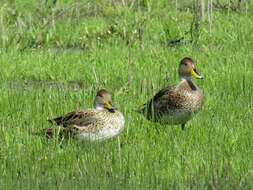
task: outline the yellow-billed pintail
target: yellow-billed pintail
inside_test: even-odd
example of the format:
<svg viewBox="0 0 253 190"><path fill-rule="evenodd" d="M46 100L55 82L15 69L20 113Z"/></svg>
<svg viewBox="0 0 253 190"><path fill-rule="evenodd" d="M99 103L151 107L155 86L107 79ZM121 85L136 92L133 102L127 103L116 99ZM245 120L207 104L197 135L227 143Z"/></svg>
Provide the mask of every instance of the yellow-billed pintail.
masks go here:
<svg viewBox="0 0 253 190"><path fill-rule="evenodd" d="M137 111L145 115L147 119L164 124L173 125L179 125L180 123L182 129L184 129L185 125L194 115L196 113L201 109L203 102L203 94L201 90L197 85L192 82L192 78L203 79L203 78L197 70L195 65L192 59L188 57L184 57L180 62L179 67L179 76L181 81L175 86L168 86L161 90L153 97L141 108Z"/></svg>
<svg viewBox="0 0 253 190"><path fill-rule="evenodd" d="M89 109L71 112L63 116L55 118L49 120L50 122L62 127L62 133L76 137L78 139L82 140L99 141L108 139L113 137L119 134L123 130L124 126L124 118L122 113L118 111L113 107L112 100L110 93L107 90L103 89L97 92L94 102L94 109Z"/></svg>

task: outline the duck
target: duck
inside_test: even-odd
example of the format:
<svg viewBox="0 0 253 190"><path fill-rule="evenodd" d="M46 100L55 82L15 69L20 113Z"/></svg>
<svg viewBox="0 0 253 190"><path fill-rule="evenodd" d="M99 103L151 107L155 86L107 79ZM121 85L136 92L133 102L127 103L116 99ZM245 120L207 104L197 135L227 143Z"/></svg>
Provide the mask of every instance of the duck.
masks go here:
<svg viewBox="0 0 253 190"><path fill-rule="evenodd" d="M125 122L123 114L114 107L112 103L112 98L110 93L105 89L100 89L96 94L94 101L94 108L87 109L76 111L71 112L61 116L47 120L51 123L61 127L60 134L70 136L76 138L80 140L97 141L103 141L118 135L123 131ZM52 128L47 132L51 134Z"/></svg>
<svg viewBox="0 0 253 190"><path fill-rule="evenodd" d="M203 104L204 95L202 91L192 80L192 78L199 79L204 79L197 69L195 64L192 58L188 57L184 57L179 64L178 74L181 81L176 85L166 87L157 92L155 95L140 108L137 111L145 116L149 120L163 124L168 125L180 125L183 131L184 130L187 122L192 119L195 114L199 112Z"/></svg>

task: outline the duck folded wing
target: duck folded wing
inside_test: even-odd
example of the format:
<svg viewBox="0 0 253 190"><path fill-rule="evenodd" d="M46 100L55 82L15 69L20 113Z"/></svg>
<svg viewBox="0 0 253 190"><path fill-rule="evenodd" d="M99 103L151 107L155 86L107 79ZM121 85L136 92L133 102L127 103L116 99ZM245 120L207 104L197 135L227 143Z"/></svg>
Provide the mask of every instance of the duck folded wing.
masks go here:
<svg viewBox="0 0 253 190"><path fill-rule="evenodd" d="M154 109L160 112L166 112L169 110L174 110L182 108L182 102L184 101L185 97L175 89L177 88L173 86L174 87L168 87L158 92L151 100L149 104L149 108L150 110L152 105Z"/></svg>
<svg viewBox="0 0 253 190"><path fill-rule="evenodd" d="M152 119L155 115L160 115L169 111L173 111L174 110L179 109L183 106L182 105L181 103L184 101L185 97L177 91L176 86L169 86L165 88L156 93L154 97L147 102L139 111L140 112L146 115L148 119Z"/></svg>
<svg viewBox="0 0 253 190"><path fill-rule="evenodd" d="M55 123L56 125L60 125L64 127L66 127L70 126L75 125L79 127L86 127L96 122L97 120L96 115L94 112L78 111L76 112L71 112L63 116L62 116L48 120L52 123Z"/></svg>

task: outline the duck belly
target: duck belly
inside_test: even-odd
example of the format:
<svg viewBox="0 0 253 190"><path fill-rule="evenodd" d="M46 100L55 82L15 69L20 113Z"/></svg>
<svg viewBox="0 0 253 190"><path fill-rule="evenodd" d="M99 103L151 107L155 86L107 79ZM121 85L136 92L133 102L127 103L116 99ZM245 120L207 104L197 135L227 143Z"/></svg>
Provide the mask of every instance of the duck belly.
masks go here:
<svg viewBox="0 0 253 190"><path fill-rule="evenodd" d="M96 133L81 133L77 135L76 134L76 138L80 140L95 141L100 141L108 139L113 137L117 135L121 132L123 128L108 128L106 129L102 129Z"/></svg>
<svg viewBox="0 0 253 190"><path fill-rule="evenodd" d="M161 123L170 125L174 125L183 124L185 123L193 117L193 113L189 111L183 110L175 110L175 111L167 113L164 114L160 116L159 121Z"/></svg>

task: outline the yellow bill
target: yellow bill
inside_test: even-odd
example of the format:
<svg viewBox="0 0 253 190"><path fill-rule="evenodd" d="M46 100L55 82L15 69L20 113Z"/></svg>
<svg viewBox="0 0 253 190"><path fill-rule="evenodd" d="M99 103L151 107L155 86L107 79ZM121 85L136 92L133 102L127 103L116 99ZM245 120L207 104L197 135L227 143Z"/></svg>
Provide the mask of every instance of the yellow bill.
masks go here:
<svg viewBox="0 0 253 190"><path fill-rule="evenodd" d="M193 78L200 79L204 79L204 77L200 75L200 73L194 68L192 68L191 71L191 75Z"/></svg>

